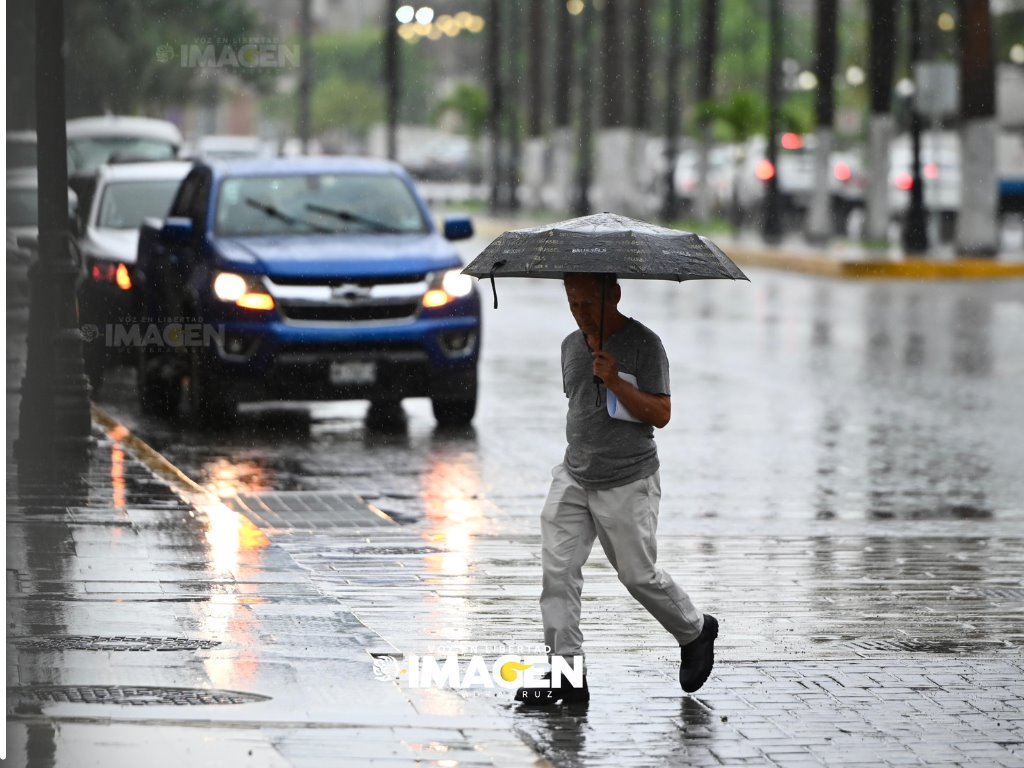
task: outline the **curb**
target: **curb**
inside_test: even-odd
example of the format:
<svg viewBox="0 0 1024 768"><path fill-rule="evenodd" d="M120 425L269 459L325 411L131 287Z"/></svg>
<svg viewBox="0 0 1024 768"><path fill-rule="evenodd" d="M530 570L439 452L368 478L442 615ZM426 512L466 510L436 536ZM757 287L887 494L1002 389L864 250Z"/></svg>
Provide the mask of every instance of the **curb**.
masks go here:
<svg viewBox="0 0 1024 768"><path fill-rule="evenodd" d="M176 492L191 495L199 494L207 497L211 496L210 492L190 478L169 460L138 437L106 411L95 403L90 403L92 418L103 427L111 438L128 446L139 461L171 486Z"/></svg>
<svg viewBox="0 0 1024 768"><path fill-rule="evenodd" d="M844 261L821 256L799 255L783 251L762 250L726 245L723 250L738 263L752 266L801 272L824 276L857 279L965 280L1024 279L1024 263L1009 263L983 258L966 258L949 261L940 261L928 259L916 259L903 261L851 260Z"/></svg>

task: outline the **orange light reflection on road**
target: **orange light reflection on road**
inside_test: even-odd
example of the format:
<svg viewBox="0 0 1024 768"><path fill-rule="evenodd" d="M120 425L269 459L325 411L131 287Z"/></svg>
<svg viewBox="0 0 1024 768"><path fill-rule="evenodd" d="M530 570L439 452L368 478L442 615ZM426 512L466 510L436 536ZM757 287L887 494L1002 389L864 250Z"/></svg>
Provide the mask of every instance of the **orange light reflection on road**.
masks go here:
<svg viewBox="0 0 1024 768"><path fill-rule="evenodd" d="M259 663L254 651L257 633L254 627L254 617L248 605L264 601L261 597L229 593L222 595L214 595L204 608L202 618L202 628L205 636L225 641L232 651L214 651L203 663L214 687L232 688L242 686L256 677ZM243 515L216 500L196 505L206 522L205 537L210 547L209 556L213 579L229 579L229 583L246 578L238 575L248 568L258 568L261 550L269 546L270 542L266 535Z"/></svg>
<svg viewBox="0 0 1024 768"><path fill-rule="evenodd" d="M113 506L117 508L124 508L126 505L126 486L124 472L124 467L125 455L120 443L114 442L111 447L111 466L112 500Z"/></svg>
<svg viewBox="0 0 1024 768"><path fill-rule="evenodd" d="M219 459L208 463L203 468L203 474L207 479L205 486L208 490L220 497L246 492L256 492L270 490L269 481L264 467L256 461L232 461L225 459Z"/></svg>
<svg viewBox="0 0 1024 768"><path fill-rule="evenodd" d="M483 526L479 505L481 483L475 457L470 454L462 454L456 457L434 456L430 457L421 492L426 515L431 525L424 535L431 541L442 544L445 552L426 558L429 570L451 576L465 575L468 571L469 555L473 549L474 539Z"/></svg>

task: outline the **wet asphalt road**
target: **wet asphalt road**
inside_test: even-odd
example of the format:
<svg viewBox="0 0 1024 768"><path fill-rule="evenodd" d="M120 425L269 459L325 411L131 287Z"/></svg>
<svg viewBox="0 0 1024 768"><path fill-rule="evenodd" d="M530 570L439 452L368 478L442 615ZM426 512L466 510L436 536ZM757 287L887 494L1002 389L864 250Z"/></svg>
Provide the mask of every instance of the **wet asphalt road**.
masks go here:
<svg viewBox="0 0 1024 768"><path fill-rule="evenodd" d="M717 519L723 527L784 520L803 525L815 520L999 520L1019 513L1024 495L1024 447L1019 385L1024 369L1024 280L999 283L845 282L751 269L752 283L713 281L676 284L624 280L622 309L662 335L672 365L673 421L658 437L665 487L663 527L684 532L696 520ZM473 428L457 435L435 431L427 400L405 401L406 422L381 431L365 424L365 402L248 407L241 425L227 433L194 430L185 416L173 422L142 418L136 406L130 371L115 373L98 400L202 484L227 491L325 489L342 478L399 498L423 491L441 467L457 467L462 481L515 516L532 514L563 448L564 407L558 362L559 341L574 328L557 281L511 279L498 282L500 310L489 307L490 288L481 283L485 304L480 406ZM462 248L469 259L484 242L475 239ZM423 514L415 504L403 512Z"/></svg>
<svg viewBox="0 0 1024 768"><path fill-rule="evenodd" d="M583 617L595 700L582 718L517 713L499 691L467 692L464 696L507 717L510 727L560 765L674 765L684 755L689 764L839 763L1022 764L1022 643L1024 483L1024 424L1019 383L1024 375L1024 283L846 282L750 269L751 283L624 283L622 309L662 335L672 364L673 420L658 436L662 464L661 563L723 624L717 673L697 698L680 700L674 678L678 650L619 586L599 549L588 564ZM539 540L536 521L551 469L563 452L564 405L558 363L559 340L573 328L558 282L509 280L498 283L500 310L485 309L480 408L472 430L437 432L426 401L406 401L405 418L382 429L365 422L365 402L247 408L240 425L225 433L193 429L185 416L169 423L139 416L128 371L112 375L98 402L201 484L228 498L276 499L281 513L263 527L308 573L322 593L336 597L372 630L406 653L538 641ZM356 493L404 523L368 538L354 538L332 522L298 512L290 492Z"/></svg>

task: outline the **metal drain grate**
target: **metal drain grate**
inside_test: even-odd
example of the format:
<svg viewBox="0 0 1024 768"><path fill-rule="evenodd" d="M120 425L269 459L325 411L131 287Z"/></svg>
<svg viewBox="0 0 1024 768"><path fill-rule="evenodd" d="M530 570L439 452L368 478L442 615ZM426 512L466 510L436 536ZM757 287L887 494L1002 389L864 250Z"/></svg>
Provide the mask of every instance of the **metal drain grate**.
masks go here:
<svg viewBox="0 0 1024 768"><path fill-rule="evenodd" d="M9 697L45 703L66 703L111 704L140 706L145 705L207 705L240 704L268 701L270 697L254 694L233 691L183 688L108 686L33 686L8 689Z"/></svg>
<svg viewBox="0 0 1024 768"><path fill-rule="evenodd" d="M269 528L317 529L340 527L392 527L396 521L358 495L315 491L289 491L284 492L243 493L222 500L228 507L247 515L258 527Z"/></svg>
<svg viewBox="0 0 1024 768"><path fill-rule="evenodd" d="M17 648L27 650L58 650L117 651L187 651L213 648L220 645L220 641L190 639L186 638L134 636L42 636L16 639L14 643Z"/></svg>

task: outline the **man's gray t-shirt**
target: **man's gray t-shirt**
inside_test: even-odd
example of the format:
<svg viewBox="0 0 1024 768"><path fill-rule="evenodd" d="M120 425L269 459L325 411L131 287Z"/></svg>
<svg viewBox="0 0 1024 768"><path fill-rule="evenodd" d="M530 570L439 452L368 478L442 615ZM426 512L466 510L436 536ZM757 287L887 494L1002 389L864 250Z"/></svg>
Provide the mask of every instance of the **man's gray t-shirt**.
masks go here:
<svg viewBox="0 0 1024 768"><path fill-rule="evenodd" d="M577 330L562 340L561 353L564 390L569 401L566 429L567 447L563 463L571 477L583 487L601 489L621 486L649 476L659 469L659 461L653 435L655 429L647 424L614 419L607 412L607 390L601 384L599 401L593 375L593 359L582 331ZM624 326L607 340L605 347L616 359L620 371L636 376L638 389L648 393L670 395L668 359L660 338L652 331L629 317Z"/></svg>

